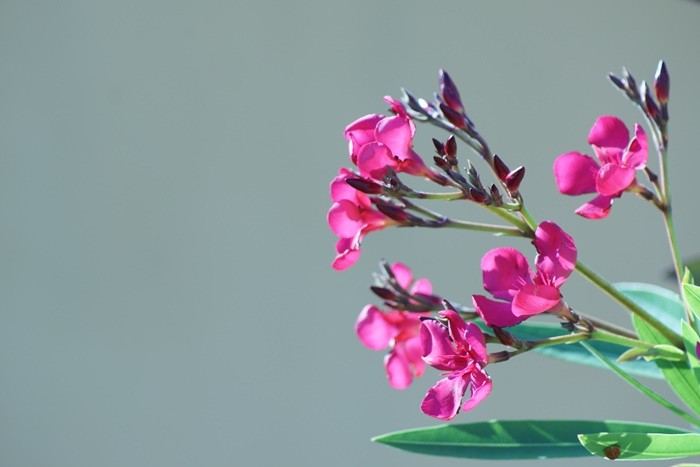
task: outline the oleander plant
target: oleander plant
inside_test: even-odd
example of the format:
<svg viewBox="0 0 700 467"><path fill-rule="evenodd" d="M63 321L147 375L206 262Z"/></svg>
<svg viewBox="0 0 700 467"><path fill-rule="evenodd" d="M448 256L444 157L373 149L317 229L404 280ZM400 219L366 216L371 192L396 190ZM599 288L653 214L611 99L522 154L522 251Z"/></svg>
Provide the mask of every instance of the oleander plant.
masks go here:
<svg viewBox="0 0 700 467"><path fill-rule="evenodd" d="M381 261L371 289L381 304L368 304L359 314L354 328L361 343L370 350L385 352L383 362L389 386L404 390L433 366L440 378L428 389L418 408L426 415L445 421L461 418L490 395L494 382L489 375L489 366L535 352L572 363L607 369L653 401L681 418L678 427L628 421L598 420L501 420L456 422L375 436L374 441L415 453L478 459L532 459L595 456L623 460L674 459L700 455L700 290L682 259L674 228L668 172L669 72L661 60L652 81L639 84L625 68L620 76L609 74L610 81L641 113L642 121L631 126L612 115L597 117L588 134L589 154L572 151L553 158L553 180L561 194L582 197L583 203L574 213L592 221L608 217L617 197L635 195L658 213L665 227L679 293L650 284L610 282L580 259L574 237L551 219L538 220L529 212L520 188L525 178L525 166L511 167L491 149L466 110L456 86L446 70L439 71L439 87L432 100L420 99L404 89L400 101L386 96L387 114L369 114L350 123L343 133L349 145L350 168L341 168L329 186L332 204L327 216L329 227L338 238L332 268L343 271L359 260L363 240L370 232L396 227L453 228L532 240L532 252L504 246L485 252L480 264L485 292L474 293L468 306L434 293L430 280L416 277L406 263ZM578 272L628 313L632 321L627 328L587 314L565 300L567 278ZM447 202L468 202L494 215L494 223L473 222L442 215L434 205ZM435 150L429 162L412 148L418 122L438 127L445 139L432 139ZM647 379L665 379L680 401L671 402L644 384ZM428 180L420 186L436 185L433 190L416 189L416 178ZM653 170L648 165L650 152L658 157ZM475 164L465 158L461 148L475 155Z"/></svg>

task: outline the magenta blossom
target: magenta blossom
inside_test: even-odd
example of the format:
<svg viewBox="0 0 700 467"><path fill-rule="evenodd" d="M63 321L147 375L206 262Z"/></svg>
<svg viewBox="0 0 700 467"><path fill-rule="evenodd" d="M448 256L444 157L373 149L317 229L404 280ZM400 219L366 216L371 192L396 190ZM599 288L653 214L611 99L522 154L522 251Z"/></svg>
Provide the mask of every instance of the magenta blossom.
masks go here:
<svg viewBox="0 0 700 467"><path fill-rule="evenodd" d="M369 196L356 190L346 183L347 178L358 177L355 173L345 168L341 168L337 177L333 179L330 185L331 198L333 203L327 215L328 223L331 229L339 238L336 247L337 255L332 266L337 270L346 269L356 262L360 254L360 245L365 235L373 230L379 230L398 223L382 213L373 209Z"/></svg>
<svg viewBox="0 0 700 467"><path fill-rule="evenodd" d="M422 317L428 317L431 313L419 313L393 309L387 312L383 312L373 305L367 305L361 312L357 320L355 328L357 335L362 343L369 349L379 351L388 347L389 351L384 360L384 364L389 384L396 389L405 389L410 385L414 376L419 377L423 374L425 365L422 359L422 352L419 335L419 329ZM391 266L391 270L399 285L411 294L432 295L432 287L428 279L419 279L414 282L412 272L406 265L397 262Z"/></svg>
<svg viewBox="0 0 700 467"><path fill-rule="evenodd" d="M472 300L478 314L489 326L506 327L515 325L534 315L549 311L555 311L562 303L559 289L564 283L575 267L577 252L573 239L557 225L549 220L538 225L533 243L538 253L535 262L535 271L530 271L527 259L518 250L511 248L496 248L486 253L482 259L481 266L483 273L484 288L500 301L492 300L481 295L473 295Z"/></svg>
<svg viewBox="0 0 700 467"><path fill-rule="evenodd" d="M599 161L600 165L591 157L577 152L571 152L561 155L556 159L553 167L557 185L560 192L569 195L575 195L591 193L599 193L596 197L576 210L577 214L590 219L600 219L608 215L614 199L621 196L624 191L635 184L635 171L644 169L647 159L647 139L644 130L635 123L635 136L630 140L628 128L621 120L613 116L602 116L597 119L589 134L588 139Z"/></svg>
<svg viewBox="0 0 700 467"><path fill-rule="evenodd" d="M444 372L445 377L429 389L421 405L421 409L425 414L444 420L450 420L457 414L461 406L464 412L476 407L492 390L492 381L484 369L488 362L488 355L486 349L485 338L478 326L473 323L466 323L454 310L445 310L439 313L447 322L446 326L433 319L423 321L420 332L421 343L423 348L423 360L429 365ZM462 400L467 390L471 390L469 397L463 405Z"/></svg>
<svg viewBox="0 0 700 467"><path fill-rule="evenodd" d="M402 172L431 178L435 175L412 149L415 130L415 124L401 103L388 96L383 99L390 105L395 115L387 116L376 114L371 114L354 121L346 127L344 135L349 144L350 161L358 167L361 176L381 180L386 174L387 167L391 168L396 172Z"/></svg>

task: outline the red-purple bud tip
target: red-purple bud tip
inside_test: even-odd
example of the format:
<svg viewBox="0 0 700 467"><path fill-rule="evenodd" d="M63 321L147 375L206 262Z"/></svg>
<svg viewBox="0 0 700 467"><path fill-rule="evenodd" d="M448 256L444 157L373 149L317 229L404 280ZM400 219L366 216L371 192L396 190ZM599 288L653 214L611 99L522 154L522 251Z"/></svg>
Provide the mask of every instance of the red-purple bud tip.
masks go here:
<svg viewBox="0 0 700 467"><path fill-rule="evenodd" d="M371 286L370 288L373 293L384 300L389 300L396 301L398 297L395 293L388 289L383 287L375 286Z"/></svg>
<svg viewBox="0 0 700 467"><path fill-rule="evenodd" d="M440 109L445 118L452 124L456 127L460 129L466 130L468 127L468 123L466 118L460 113L447 106L446 104L440 103Z"/></svg>
<svg viewBox="0 0 700 467"><path fill-rule="evenodd" d="M444 144L438 140L434 138L433 137L432 141L435 147L436 151L440 156L444 156L445 155L445 151Z"/></svg>
<svg viewBox="0 0 700 467"><path fill-rule="evenodd" d="M493 161L494 165L494 169L497 177L503 182L505 182L508 175L510 171L506 164L504 163L498 155L494 155Z"/></svg>
<svg viewBox="0 0 700 467"><path fill-rule="evenodd" d="M454 135L450 135L446 142L444 146L445 153L448 157L452 157L452 158L456 156L457 149L457 145L455 136Z"/></svg>
<svg viewBox="0 0 700 467"><path fill-rule="evenodd" d="M475 202L480 204L483 203L489 199L488 195L484 192L475 188L471 187L470 187L468 191L469 197Z"/></svg>
<svg viewBox="0 0 700 467"><path fill-rule="evenodd" d="M448 73L444 69L439 69L439 94L445 104L458 113L463 113L464 110L458 90Z"/></svg>
<svg viewBox="0 0 700 467"><path fill-rule="evenodd" d="M372 180L363 178L353 178L355 177L346 179L346 183L355 189L363 193L368 194L380 194L383 190L382 185L379 184Z"/></svg>
<svg viewBox="0 0 700 467"><path fill-rule="evenodd" d="M503 345L509 346L513 346L515 341L512 335L499 327L494 326L492 329L494 334Z"/></svg>
<svg viewBox="0 0 700 467"><path fill-rule="evenodd" d="M695 350L697 358L700 359L700 343L699 341L696 345Z"/></svg>
<svg viewBox="0 0 700 467"><path fill-rule="evenodd" d="M658 106L651 95L650 91L645 81L642 86L642 101L647 113L653 120L657 120L661 112Z"/></svg>
<svg viewBox="0 0 700 467"><path fill-rule="evenodd" d="M438 156L434 156L433 159L437 167L441 169L446 169L450 167L450 164L442 157Z"/></svg>
<svg viewBox="0 0 700 467"><path fill-rule="evenodd" d="M508 190L512 193L517 191L524 177L525 173L525 167L521 166L508 173L506 178L505 183Z"/></svg>
<svg viewBox="0 0 700 467"><path fill-rule="evenodd" d="M664 60L660 61L655 74L654 83L654 91L657 98L659 102L663 105L667 103L669 98L670 86L670 77L666 66Z"/></svg>
<svg viewBox="0 0 700 467"><path fill-rule="evenodd" d="M396 221L400 223L405 223L411 220L413 216L406 212L404 208L390 204L379 202L375 202L376 209L391 219Z"/></svg>

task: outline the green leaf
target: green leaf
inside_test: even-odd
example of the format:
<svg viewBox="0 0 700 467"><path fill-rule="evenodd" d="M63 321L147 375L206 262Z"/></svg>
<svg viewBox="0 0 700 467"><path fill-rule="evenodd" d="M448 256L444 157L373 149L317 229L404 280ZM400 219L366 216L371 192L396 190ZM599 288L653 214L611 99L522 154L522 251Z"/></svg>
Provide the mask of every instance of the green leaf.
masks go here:
<svg viewBox="0 0 700 467"><path fill-rule="evenodd" d="M579 433L604 432L645 433L649 432L666 433L688 433L677 428L659 425L631 422L606 421L562 420L493 420L482 422L444 425L400 431L375 437L373 441L411 452L441 456L478 459L538 459L588 456L588 452L579 443L578 437Z"/></svg>
<svg viewBox="0 0 700 467"><path fill-rule="evenodd" d="M685 316L685 312L683 304L678 294L662 287L651 284L639 283L616 283L615 288L617 289L659 320L670 329L680 335L681 331L680 322Z"/></svg>
<svg viewBox="0 0 700 467"><path fill-rule="evenodd" d="M609 433L585 434L578 435L580 442L586 449L594 455L622 460L626 459L635 460L668 459L686 457L700 454L700 434L694 433L680 433L676 434L654 433L607 432Z"/></svg>
<svg viewBox="0 0 700 467"><path fill-rule="evenodd" d="M586 365L608 370L606 365L592 355L578 343L542 347L533 350L543 355L573 363ZM537 322L533 320L529 320L521 324L507 329L516 337L523 340L535 340L570 334L556 324ZM664 377L654 363L640 360L620 363L620 367L632 375L659 379ZM612 343L591 340L587 342L608 358L615 361L630 348Z"/></svg>
<svg viewBox="0 0 700 467"><path fill-rule="evenodd" d="M667 400L649 388L640 383L624 371L616 364L594 349L587 343L581 344L592 354L594 355L619 376L635 388L662 406L695 425L700 426L700 421L688 414L684 411L671 403Z"/></svg>
<svg viewBox="0 0 700 467"><path fill-rule="evenodd" d="M700 384L700 361L697 354L697 345L700 344L700 338L693 328L689 324L684 321L682 324L683 337L688 363L695 376L697 382Z"/></svg>
<svg viewBox="0 0 700 467"><path fill-rule="evenodd" d="M671 387L681 400L697 414L700 415L700 386L693 371L690 367L687 361L672 361L659 359L654 361L658 366ZM643 321L634 315L633 322L641 340L656 344L669 344L665 337L658 334Z"/></svg>
<svg viewBox="0 0 700 467"><path fill-rule="evenodd" d="M694 285L689 283L683 283L683 294L690 311L691 311L694 316L696 321L700 320L700 287Z"/></svg>

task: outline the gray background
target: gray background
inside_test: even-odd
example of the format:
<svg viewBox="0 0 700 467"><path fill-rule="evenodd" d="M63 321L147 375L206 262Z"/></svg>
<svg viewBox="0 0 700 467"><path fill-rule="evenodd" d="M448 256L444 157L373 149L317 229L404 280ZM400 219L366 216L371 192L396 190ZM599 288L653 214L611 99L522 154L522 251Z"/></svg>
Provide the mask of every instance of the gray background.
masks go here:
<svg viewBox="0 0 700 467"><path fill-rule="evenodd" d="M585 199L558 197L551 173L552 160L563 151L589 151L586 134L598 114L616 114L631 124L640 116L605 80L606 73L628 66L640 80L652 78L658 59L666 58L672 76L671 179L674 186L680 242L688 254L696 253L698 152L697 147L700 5L687 1L464 2L273 2L2 1L0 9L0 466L236 466L481 465L477 462L415 456L368 442L371 435L435 423L417 410L421 397L438 376L433 370L406 392L392 391L384 380L380 354L365 349L355 338L352 326L359 310L373 299L367 289L378 259L404 260L421 277L430 277L437 292L463 303L482 288L478 261L488 248L509 243L532 254L526 243L455 231L392 230L369 235L357 266L339 274L330 269L335 239L325 225L329 181L348 159L342 129L363 114L386 111L381 97L405 86L423 97L434 92L439 67L449 69L478 128L511 166L528 166L523 191L535 217L555 219L575 236L582 259L611 279L664 283L663 270L670 264L659 216L642 201L626 195L607 220L590 223L571 214ZM495 383L493 395L459 422L499 418L606 418L683 424L608 373L531 355L489 368ZM571 305L591 313L625 322L625 314L577 276L562 289ZM420 125L415 142L418 152L430 156L430 139L444 134ZM472 205L461 204L444 208L466 219L488 219ZM583 458L566 464L593 465L603 461Z"/></svg>

